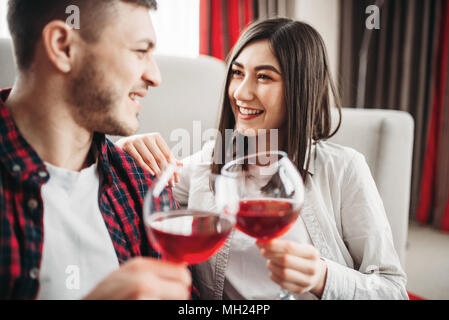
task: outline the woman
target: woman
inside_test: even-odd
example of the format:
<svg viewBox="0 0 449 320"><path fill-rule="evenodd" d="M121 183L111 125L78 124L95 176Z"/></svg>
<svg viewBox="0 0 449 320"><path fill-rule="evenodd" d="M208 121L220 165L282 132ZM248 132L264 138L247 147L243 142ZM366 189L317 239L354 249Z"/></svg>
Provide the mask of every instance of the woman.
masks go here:
<svg viewBox="0 0 449 320"><path fill-rule="evenodd" d="M182 173L171 182L180 182L173 188L176 200L192 208L208 210L213 207L213 194L208 182L210 173L219 173L223 165L217 155L228 154L233 146L226 143L226 130L235 129L250 139L260 129L278 129L278 138L273 140L268 131L266 141L279 144L268 148L285 150L300 171L305 183L305 205L297 222L285 236L265 244L259 243L239 231L234 231L223 250L208 261L195 267L194 276L198 281L202 299L275 299L279 296L280 286L294 293L297 299L407 299L406 278L393 245L391 230L379 195L364 157L355 150L324 141L336 133L331 131L331 114L329 86L333 93L341 116L339 101L332 83L324 44L319 34L309 25L287 19L270 19L253 25L243 33L228 60L228 72L219 127L220 136L215 143L206 144L202 151L184 160ZM168 161L176 161L159 135L147 135L120 141L123 148L140 163L158 175Z"/></svg>

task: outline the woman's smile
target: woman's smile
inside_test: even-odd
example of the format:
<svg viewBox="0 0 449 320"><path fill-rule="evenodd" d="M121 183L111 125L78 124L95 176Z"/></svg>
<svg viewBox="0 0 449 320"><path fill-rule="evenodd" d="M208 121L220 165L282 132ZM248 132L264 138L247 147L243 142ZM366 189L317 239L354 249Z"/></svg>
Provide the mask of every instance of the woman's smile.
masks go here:
<svg viewBox="0 0 449 320"><path fill-rule="evenodd" d="M256 118L260 116L264 113L264 110L237 106L238 111L238 115L241 120L251 120Z"/></svg>

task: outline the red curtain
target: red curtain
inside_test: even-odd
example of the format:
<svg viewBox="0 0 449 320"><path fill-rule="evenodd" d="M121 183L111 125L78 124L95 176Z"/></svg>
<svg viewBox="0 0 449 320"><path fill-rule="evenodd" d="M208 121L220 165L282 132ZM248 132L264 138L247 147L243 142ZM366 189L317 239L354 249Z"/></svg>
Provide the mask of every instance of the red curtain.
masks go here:
<svg viewBox="0 0 449 320"><path fill-rule="evenodd" d="M442 231L449 231L449 172L447 169L449 165L449 139L448 129L449 105L449 99L448 95L449 85L449 1L443 1L439 31L437 55L435 69L435 85L433 93L431 116L424 162L421 187L421 194L417 214L417 220L422 223L427 223L436 219L440 221L433 221L433 224L439 225ZM437 213L441 210L441 214Z"/></svg>
<svg viewBox="0 0 449 320"><path fill-rule="evenodd" d="M200 54L213 56L219 59L224 60L236 42L242 30L255 20L254 7L256 5L254 0L200 0Z"/></svg>

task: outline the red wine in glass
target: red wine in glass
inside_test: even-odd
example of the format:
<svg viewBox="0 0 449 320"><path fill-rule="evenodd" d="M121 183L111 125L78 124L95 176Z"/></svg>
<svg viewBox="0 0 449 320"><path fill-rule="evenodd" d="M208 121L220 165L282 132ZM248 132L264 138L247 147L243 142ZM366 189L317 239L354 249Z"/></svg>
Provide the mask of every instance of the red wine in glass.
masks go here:
<svg viewBox="0 0 449 320"><path fill-rule="evenodd" d="M151 216L151 220L147 225L147 232L154 248L166 259L172 262L185 262L189 264L195 264L203 262L207 260L222 248L234 225L231 219L225 215L201 211L189 210L178 210L170 212L155 213Z"/></svg>
<svg viewBox="0 0 449 320"><path fill-rule="evenodd" d="M236 228L252 237L259 239L257 240L267 241L282 236L288 231L298 218L300 212L300 208L295 208L294 203L286 199L270 199L265 198L259 199L244 200L240 201L240 208L236 217Z"/></svg>

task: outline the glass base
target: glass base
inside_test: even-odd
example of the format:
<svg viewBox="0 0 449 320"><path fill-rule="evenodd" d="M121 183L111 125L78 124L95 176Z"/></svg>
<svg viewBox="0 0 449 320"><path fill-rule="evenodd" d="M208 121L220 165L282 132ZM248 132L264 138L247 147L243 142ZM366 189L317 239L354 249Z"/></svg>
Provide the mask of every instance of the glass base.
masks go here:
<svg viewBox="0 0 449 320"><path fill-rule="evenodd" d="M282 300L296 300L292 293L285 289L281 289L281 291L279 299Z"/></svg>

